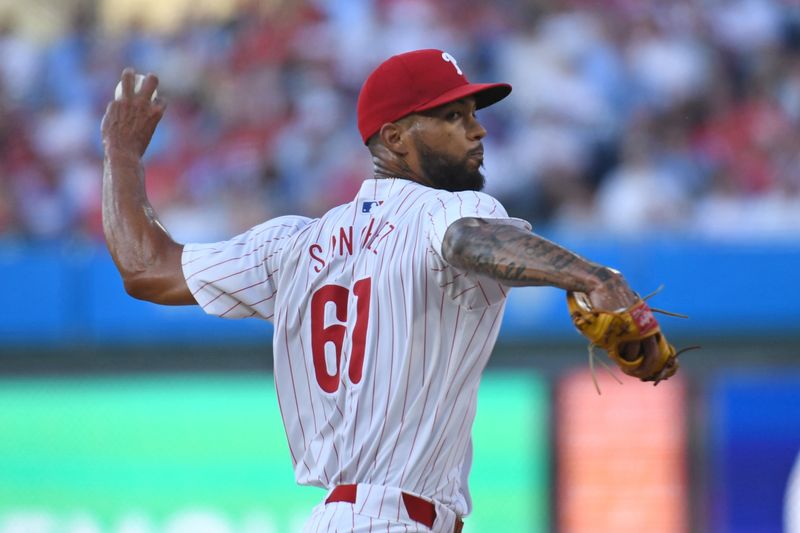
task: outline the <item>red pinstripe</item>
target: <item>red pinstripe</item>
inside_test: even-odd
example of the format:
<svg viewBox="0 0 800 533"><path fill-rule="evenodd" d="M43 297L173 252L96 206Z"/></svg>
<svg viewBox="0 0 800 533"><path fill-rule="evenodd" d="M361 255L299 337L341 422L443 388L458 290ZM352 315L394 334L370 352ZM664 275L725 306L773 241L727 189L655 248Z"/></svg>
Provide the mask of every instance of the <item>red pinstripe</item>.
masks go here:
<svg viewBox="0 0 800 533"><path fill-rule="evenodd" d="M369 499L373 487L374 486L370 485L367 490L367 495L364 497L362 505L359 511L359 513L363 513L366 503ZM370 529L371 531L371 526Z"/></svg>
<svg viewBox="0 0 800 533"><path fill-rule="evenodd" d="M383 484L388 482L388 477L391 472L391 467L395 453L401 437L406 415L406 408L408 396L408 390L411 371L411 364L407 364L405 391L404 389L403 404L401 414L400 426L397 433L397 438L391 452L388 464L386 468L386 477ZM416 246L419 240L419 233L422 225L418 224L416 226L417 231L412 249L412 254L415 254ZM425 312L427 317L427 279L426 277L425 292ZM427 319L425 323L424 337L427 338ZM423 349L423 371L424 373L425 354ZM413 360L413 351L409 354L409 360ZM410 338L414 339L413 328ZM412 265L419 264L412 261ZM402 268L400 271L402 280ZM406 294L404 288L402 294ZM413 350L413 343L410 348ZM384 427L387 421L384 420ZM427 275L427 268L425 272Z"/></svg>
<svg viewBox="0 0 800 533"><path fill-rule="evenodd" d="M305 372L308 395L311 408L314 427L314 434L318 433L316 411L314 407L314 396L311 391L310 384L311 382L307 364L304 364L303 367ZM305 350L302 335L298 335L298 339L300 344L303 361L308 361ZM298 327L302 328L302 315L300 310L298 307L297 312Z"/></svg>
<svg viewBox="0 0 800 533"><path fill-rule="evenodd" d="M284 413L283 404L281 400L280 389L277 382L277 374L273 375L273 380L275 384L275 389L282 420L285 420ZM292 459L293 466L297 465L297 460L294 452L292 446L291 440L287 433L287 441Z"/></svg>
<svg viewBox="0 0 800 533"><path fill-rule="evenodd" d="M244 258L252 255L264 248L269 243L273 242L273 240L269 240L263 243L256 248L240 256L226 259L217 263L208 266L195 272L190 275L186 277L186 281L190 281L196 275L208 270L215 268L224 264L232 262L239 261ZM274 240L282 240L290 236L284 236L286 237L281 237Z"/></svg>
<svg viewBox="0 0 800 533"><path fill-rule="evenodd" d="M485 349L486 344L494 331L496 323L500 316L498 312L494 317L494 318L485 338L481 350L482 353ZM466 379L461 382L459 390L454 401L454 405L459 405L459 400L463 393L463 389ZM479 361L479 359L475 358L467 374L470 375L475 368ZM435 467L438 462L440 456L441 458L441 449L440 453L436 460L432 464L431 471L435 470ZM463 427L459 429L456 435L461 435L463 432ZM436 487L441 481L442 473L436 483ZM452 416L453 411L449 414ZM464 421L466 421L466 417L464 417ZM445 425L449 425L449 422Z"/></svg>
<svg viewBox="0 0 800 533"><path fill-rule="evenodd" d="M440 310L439 318L440 326L440 328L443 324L443 317L444 305L445 291L441 291ZM442 331L444 331L443 328ZM441 285L440 288L442 287Z"/></svg>
<svg viewBox="0 0 800 533"><path fill-rule="evenodd" d="M418 421L416 429L409 450L408 458L406 462L400 477L400 487L404 486L406 472L412 455L423 419L421 417ZM448 369L455 344L456 333L458 332L458 323L460 315L460 308L457 308L457 312L455 324L453 328L453 338L450 351L448 358ZM423 405L423 412L426 410L428 398L430 391L430 386L426 390L425 399ZM434 419L439 410L439 406L438 404L434 415ZM447 372L445 372L445 376L448 376ZM440 316L440 325L441 323L441 314Z"/></svg>
<svg viewBox="0 0 800 533"><path fill-rule="evenodd" d="M221 281L235 277L242 274L259 268L263 265L267 264L272 257L282 250L278 250L265 257L263 260L256 264L243 269L205 282L196 289L193 293L193 296L210 285L218 284ZM278 270L276 269L268 273L266 278L263 281L270 278ZM186 279L188 281L192 276ZM244 257L243 255L240 259Z"/></svg>
<svg viewBox="0 0 800 533"><path fill-rule="evenodd" d="M325 529L325 531L331 531L331 526L335 513L331 513L328 524Z"/></svg>
<svg viewBox="0 0 800 533"><path fill-rule="evenodd" d="M455 299L461 296L465 293L477 287L477 285L472 285L474 286L465 289L452 297Z"/></svg>
<svg viewBox="0 0 800 533"><path fill-rule="evenodd" d="M218 284L219 282L239 275L252 270L257 269L263 265L261 263L249 267L230 274L205 282L191 293L195 296L203 290L210 285Z"/></svg>
<svg viewBox="0 0 800 533"><path fill-rule="evenodd" d="M424 268L424 299L425 303L424 310L424 314L425 318L424 323L423 346L423 367L421 375L422 382L419 387L425 390L425 397L423 403L423 413L426 409L431 387L424 386L426 372L427 352L428 303L428 270ZM422 417L417 421L417 428L414 434L409 451L409 460L413 452L422 422ZM409 463L408 459L400 475L400 486L402 486L405 479L405 474ZM427 263L427 248L424 252L423 261ZM416 242L414 248L417 249ZM422 226L419 223L418 227Z"/></svg>
<svg viewBox="0 0 800 533"><path fill-rule="evenodd" d="M246 290L250 289L259 285L263 284L271 278L275 271L269 273L266 278L260 280L255 283L227 293L225 293L229 295L233 295ZM274 296L277 292L277 290L273 290L273 292L270 298Z"/></svg>
<svg viewBox="0 0 800 533"><path fill-rule="evenodd" d="M198 256L193 259L189 260L185 262L182 262L181 267L185 267L200 259L207 259L207 255L203 256ZM208 255L217 254L221 253L225 250L212 248L207 249L212 250ZM243 242L241 243L235 243L231 245L238 246L244 246L248 243ZM195 251L199 251L196 248Z"/></svg>
<svg viewBox="0 0 800 533"><path fill-rule="evenodd" d="M386 492L386 488L384 486L383 491L383 493L381 497L381 502L379 508L378 514L379 514L383 511L382 510L384 504ZM387 530L388 528L388 523L387 525Z"/></svg>
<svg viewBox="0 0 800 533"><path fill-rule="evenodd" d="M398 207L397 217L402 217L406 215L417 202L423 197L427 196L428 192L423 190L413 200L401 214Z"/></svg>
<svg viewBox="0 0 800 533"><path fill-rule="evenodd" d="M437 448L440 449L444 442L446 434L442 432L439 437L434 449L427 462L420 472L429 472L429 467L433 458L438 455ZM474 329L471 337L464 350L465 352L469 351L477 333L480 329L480 326L483 322L487 309L484 309L478 321L477 325ZM441 426L436 422L439 420L440 404L438 404L434 416L433 427L443 427L447 427L455 410L450 410L447 421L443 426ZM424 478L422 487L417 489L418 493L424 494L427 484L427 478ZM451 368L452 352L455 342L453 342L449 356L447 368ZM452 391L450 388L445 394L445 401Z"/></svg>
<svg viewBox="0 0 800 533"><path fill-rule="evenodd" d="M232 311L238 307L243 303L241 301L236 303L225 311L223 312L219 315L221 317L225 317L228 313Z"/></svg>
<svg viewBox="0 0 800 533"><path fill-rule="evenodd" d="M458 274L452 277L450 281L441 285L439 285L440 288L444 288L449 286L455 283L458 278L462 276L462 274Z"/></svg>
<svg viewBox="0 0 800 533"><path fill-rule="evenodd" d="M491 303L480 281L478 279L476 282L485 300L487 306L491 305Z"/></svg>
<svg viewBox="0 0 800 533"><path fill-rule="evenodd" d="M260 304L270 300L274 298L277 294L277 290L275 290L268 296L260 300L254 302L250 304L245 304L249 307L253 307ZM229 294L234 294L237 292L241 292L239 291L235 291Z"/></svg>
<svg viewBox="0 0 800 533"><path fill-rule="evenodd" d="M394 213L394 215L398 215L400 210L405 202L408 198L414 191L412 187L412 190L408 192L408 193L403 199L396 209ZM403 187L404 188L400 191L400 195L408 186L408 184Z"/></svg>
<svg viewBox="0 0 800 533"><path fill-rule="evenodd" d="M288 321L284 321L284 346L287 353L286 361L287 361L292 385L292 389L294 397L296 412L301 413L297 397L296 383L294 378L294 374L291 361L292 359L290 352L288 337ZM301 430L303 441L303 448L307 448L307 442L301 416L298 416L298 422Z"/></svg>

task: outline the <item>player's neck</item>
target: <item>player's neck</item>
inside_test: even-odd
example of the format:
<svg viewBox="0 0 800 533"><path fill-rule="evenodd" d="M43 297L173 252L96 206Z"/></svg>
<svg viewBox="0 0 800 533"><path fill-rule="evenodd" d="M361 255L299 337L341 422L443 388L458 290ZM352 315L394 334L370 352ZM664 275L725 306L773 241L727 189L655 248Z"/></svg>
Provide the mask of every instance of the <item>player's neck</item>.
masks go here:
<svg viewBox="0 0 800 533"><path fill-rule="evenodd" d="M382 167L375 164L373 171L373 179L403 179L415 182L429 187L432 185L427 181L409 169L401 168Z"/></svg>
<svg viewBox="0 0 800 533"><path fill-rule="evenodd" d="M421 174L421 172L416 171L408 161L403 157L390 151L382 146L372 149L373 175L375 179L399 178L416 182L428 186L432 186Z"/></svg>
<svg viewBox="0 0 800 533"><path fill-rule="evenodd" d="M373 179L399 179L411 181L428 187L432 187L433 186L429 183L421 180L412 175L403 175L399 173L374 172L372 178Z"/></svg>

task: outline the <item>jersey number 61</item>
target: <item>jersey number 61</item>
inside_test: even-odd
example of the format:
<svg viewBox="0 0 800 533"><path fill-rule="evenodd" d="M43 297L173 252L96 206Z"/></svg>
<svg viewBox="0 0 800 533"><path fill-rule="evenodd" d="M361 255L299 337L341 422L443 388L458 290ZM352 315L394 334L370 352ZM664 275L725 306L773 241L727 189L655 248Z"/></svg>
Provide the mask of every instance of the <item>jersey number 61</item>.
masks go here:
<svg viewBox="0 0 800 533"><path fill-rule="evenodd" d="M318 289L311 298L311 339L313 363L318 384L325 392L332 393L338 389L340 381L340 371L342 351L347 328L346 324L351 291L347 288L339 285L329 284ZM368 328L371 288L371 278L362 278L353 285L352 292L356 301L356 319L352 334L352 350L349 360L348 376L351 384L357 384L361 381L364 358L366 333ZM335 349L336 369L334 374L329 373L325 355L325 344L333 343ZM332 302L335 307L335 315L340 324L325 325L325 310L327 302Z"/></svg>

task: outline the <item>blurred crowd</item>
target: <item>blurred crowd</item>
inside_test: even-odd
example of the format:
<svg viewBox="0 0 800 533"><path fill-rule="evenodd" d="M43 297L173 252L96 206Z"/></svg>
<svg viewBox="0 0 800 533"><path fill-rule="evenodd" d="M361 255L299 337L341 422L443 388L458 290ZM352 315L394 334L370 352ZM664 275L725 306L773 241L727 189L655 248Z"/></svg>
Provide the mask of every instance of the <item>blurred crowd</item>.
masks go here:
<svg viewBox="0 0 800 533"><path fill-rule="evenodd" d="M635 237L654 232L725 239L799 238L800 226L800 4L786 0L571 0L309 0L284 2L275 10L263 12L257 2L243 3L235 16L223 22L190 15L177 31L156 34L137 20L121 35L104 30L91 7L75 8L68 31L46 44L25 38L12 18L0 21L0 239L21 241L102 240L100 209L102 150L99 135L100 120L124 65L160 75L159 93L169 107L146 156L148 193L165 224L179 241L223 239L270 217L291 213L314 216L350 198L372 168L355 126L355 103L361 83L374 66L391 54L418 48L439 47L453 54L472 81L509 81L515 88L510 98L478 114L485 126L487 192L498 197L512 215L530 220L538 230Z"/></svg>

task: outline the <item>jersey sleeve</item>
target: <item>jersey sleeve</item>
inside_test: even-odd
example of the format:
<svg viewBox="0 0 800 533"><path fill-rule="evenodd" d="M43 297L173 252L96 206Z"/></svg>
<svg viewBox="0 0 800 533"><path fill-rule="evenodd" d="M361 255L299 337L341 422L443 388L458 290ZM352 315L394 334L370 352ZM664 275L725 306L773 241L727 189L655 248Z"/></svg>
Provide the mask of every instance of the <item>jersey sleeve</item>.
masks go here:
<svg viewBox="0 0 800 533"><path fill-rule="evenodd" d="M267 221L229 240L207 244L185 244L182 257L182 269L189 289L205 313L228 318L258 317L269 321L273 317L280 260L292 236L309 223L310 219L304 217L286 216Z"/></svg>
<svg viewBox="0 0 800 533"><path fill-rule="evenodd" d="M517 218L509 217L505 209L496 199L484 193L470 191L438 195L427 215L429 224L428 238L432 252L428 266L429 270L438 280L440 286L450 298L462 307L470 309L480 308L496 304L505 299L509 288L490 278L461 270L447 263L442 252L442 245L445 233L450 225L461 218L471 217L480 218L489 223L513 225L527 231L531 231L531 226L527 221Z"/></svg>

